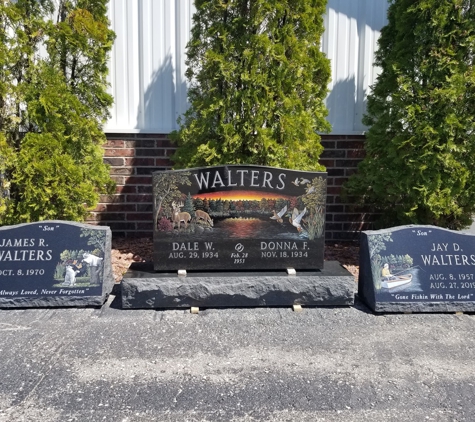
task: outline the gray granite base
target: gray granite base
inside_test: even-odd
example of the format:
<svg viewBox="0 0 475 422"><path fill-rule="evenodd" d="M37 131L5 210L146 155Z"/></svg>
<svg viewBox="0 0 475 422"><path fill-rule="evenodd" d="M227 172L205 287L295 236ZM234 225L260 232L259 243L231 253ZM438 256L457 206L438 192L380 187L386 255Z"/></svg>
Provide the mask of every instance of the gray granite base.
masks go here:
<svg viewBox="0 0 475 422"><path fill-rule="evenodd" d="M294 304L316 306L350 306L354 304L355 285L354 276L336 261L326 261L323 270L297 272L297 275L287 275L286 271L264 272L221 272L189 273L185 276L179 276L174 273L155 273L152 264L134 264L124 277L121 284L123 309L140 308L214 307L290 306Z"/></svg>
<svg viewBox="0 0 475 422"><path fill-rule="evenodd" d="M101 307L107 299L112 288L112 286L107 293L105 293L101 296L74 296L70 295L62 296L46 296L26 297L4 298L0 298L0 308L38 308L61 307Z"/></svg>

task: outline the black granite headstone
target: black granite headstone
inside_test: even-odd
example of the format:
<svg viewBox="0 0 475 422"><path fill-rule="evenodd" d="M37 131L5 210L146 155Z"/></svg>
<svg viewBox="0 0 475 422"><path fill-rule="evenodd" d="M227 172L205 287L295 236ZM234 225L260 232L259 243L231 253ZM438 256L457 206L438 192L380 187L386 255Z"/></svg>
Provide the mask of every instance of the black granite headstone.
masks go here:
<svg viewBox="0 0 475 422"><path fill-rule="evenodd" d="M154 215L154 262L156 271L185 270L223 270L236 271L295 268L301 270L323 268L326 189L326 173L298 171L267 167L230 165L214 167L160 172L153 173Z"/></svg>
<svg viewBox="0 0 475 422"><path fill-rule="evenodd" d="M360 248L359 296L376 312L442 312L475 311L475 236L433 226L402 226L378 231L366 231L362 233Z"/></svg>
<svg viewBox="0 0 475 422"><path fill-rule="evenodd" d="M113 279L110 259L111 251L111 233L109 227L93 226L74 222L54 221L40 222L0 227L0 307L42 307L65 306L101 306L112 289Z"/></svg>
<svg viewBox="0 0 475 422"><path fill-rule="evenodd" d="M354 277L337 262L323 262L326 189L326 173L297 171L268 167L230 165L175 171L157 172L153 173L154 217L154 265L152 269L145 263L135 263L121 282L123 308L208 307L230 306L349 305L354 303Z"/></svg>

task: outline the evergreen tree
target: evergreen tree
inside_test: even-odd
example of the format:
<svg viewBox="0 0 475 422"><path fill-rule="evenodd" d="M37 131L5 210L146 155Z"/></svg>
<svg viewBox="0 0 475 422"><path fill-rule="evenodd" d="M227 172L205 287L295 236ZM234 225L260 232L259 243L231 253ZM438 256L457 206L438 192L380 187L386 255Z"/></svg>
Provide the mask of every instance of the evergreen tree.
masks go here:
<svg viewBox="0 0 475 422"><path fill-rule="evenodd" d="M106 12L107 0L17 0L19 1L0 1L0 169L9 185L9 195L0 223L24 222L51 219L81 220L97 202L99 193L112 192L113 186L107 167L103 162L103 151L101 146L106 139L100 127L107 118L112 98L106 91L107 55L112 46L114 34L108 27Z"/></svg>
<svg viewBox="0 0 475 422"><path fill-rule="evenodd" d="M188 94L191 106L180 121L180 130L172 135L179 148L173 157L176 167L186 167L223 164L254 164L313 170L324 169L318 162L322 149L317 131L328 131L331 125L325 120L327 110L323 102L326 95L330 74L330 62L320 50L320 40L324 30L322 16L325 12L326 0L195 0L196 12L193 19L192 35L187 50L187 77L191 84Z"/></svg>
<svg viewBox="0 0 475 422"><path fill-rule="evenodd" d="M346 187L348 193L358 198L361 204L371 205L383 215L383 225L414 223L438 225L456 229L470 224L475 208L475 76L473 65L475 49L475 0L392 0L388 12L388 25L382 30L375 62L383 69L368 99L367 114L362 122L369 126L366 144L366 157L359 167L358 173L351 178Z"/></svg>
<svg viewBox="0 0 475 422"><path fill-rule="evenodd" d="M197 198L193 200L193 208L196 210L204 210L204 203L203 199L199 198Z"/></svg>
<svg viewBox="0 0 475 422"><path fill-rule="evenodd" d="M182 211L187 212L191 215L194 216L195 214L195 208L193 202L193 198L192 198L190 193L189 192L184 203L184 207L183 205Z"/></svg>

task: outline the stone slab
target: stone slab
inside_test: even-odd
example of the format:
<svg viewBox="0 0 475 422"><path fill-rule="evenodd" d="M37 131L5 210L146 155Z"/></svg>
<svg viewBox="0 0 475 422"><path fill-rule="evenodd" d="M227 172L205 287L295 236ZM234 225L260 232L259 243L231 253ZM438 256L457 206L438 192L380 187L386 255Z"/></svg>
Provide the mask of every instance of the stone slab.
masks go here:
<svg viewBox="0 0 475 422"><path fill-rule="evenodd" d="M360 244L360 264L358 288L358 294L375 312L475 312L475 235L427 225L408 225L374 231L362 232Z"/></svg>
<svg viewBox="0 0 475 422"><path fill-rule="evenodd" d="M273 270L290 268L313 270L323 268L326 188L326 173L297 171L271 167L228 165L172 171L153 172L154 218L154 268L158 271L194 270L199 271L216 270L225 271Z"/></svg>
<svg viewBox="0 0 475 422"><path fill-rule="evenodd" d="M151 264L135 263L125 275L121 283L122 301L122 308L167 308L190 307L244 307L267 306L290 306L295 304L317 306L350 306L354 304L355 283L353 275L335 261L326 261L323 269L315 271L298 271L294 277L283 271L249 272L226 272L188 273L185 277L172 273L155 273Z"/></svg>
<svg viewBox="0 0 475 422"><path fill-rule="evenodd" d="M0 308L33 307L71 307L100 306L104 303L112 289L114 282L111 265L111 232L108 227L96 226L79 223L54 220L0 227Z"/></svg>

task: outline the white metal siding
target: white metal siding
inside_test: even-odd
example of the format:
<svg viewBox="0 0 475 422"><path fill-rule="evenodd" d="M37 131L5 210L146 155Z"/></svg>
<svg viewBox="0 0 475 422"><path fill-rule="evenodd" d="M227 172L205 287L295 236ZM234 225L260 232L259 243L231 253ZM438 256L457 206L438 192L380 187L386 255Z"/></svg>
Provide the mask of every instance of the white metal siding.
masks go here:
<svg viewBox="0 0 475 422"><path fill-rule="evenodd" d="M329 0L325 20L325 26L326 30L322 38L322 49L331 61L332 73L332 80L329 86L330 91L326 103L329 113L328 119L332 125L332 134L347 134L362 133L365 128L361 122L362 117L366 108L366 100L370 87L375 81L379 70L373 66L374 57L381 28L386 24L386 16L388 4L386 0Z"/></svg>
<svg viewBox="0 0 475 422"><path fill-rule="evenodd" d="M193 0L111 0L109 6L109 18L117 37L111 54L109 79L115 102L111 112L111 118L105 127L105 132L142 133L168 133L177 128L176 120L187 108L187 84L185 76L186 45L189 39L194 9ZM325 32L321 41L323 50L331 60L332 80L329 86L330 92L326 101L329 112L328 119L333 126L332 134L350 134L361 133L365 130L361 122L370 85L374 83L378 71L372 65L380 29L386 24L387 0L328 0L327 13L325 17Z"/></svg>

